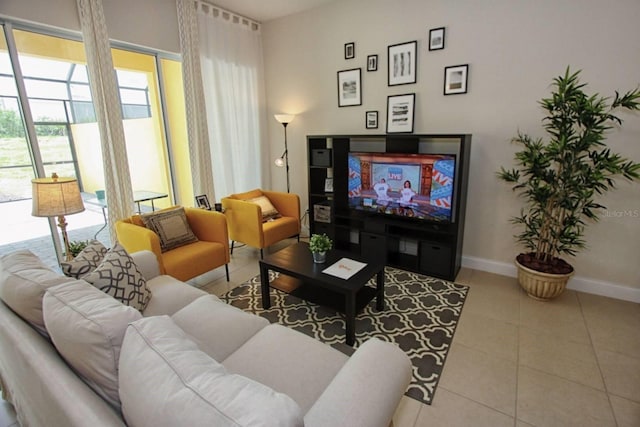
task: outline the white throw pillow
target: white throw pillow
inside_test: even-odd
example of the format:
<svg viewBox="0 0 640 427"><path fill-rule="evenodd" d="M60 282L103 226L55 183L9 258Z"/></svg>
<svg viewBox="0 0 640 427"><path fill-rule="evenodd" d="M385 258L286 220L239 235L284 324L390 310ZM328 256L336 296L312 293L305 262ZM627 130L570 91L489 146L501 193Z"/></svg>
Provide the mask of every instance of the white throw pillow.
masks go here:
<svg viewBox="0 0 640 427"><path fill-rule="evenodd" d="M125 305L133 307L142 312L146 307L151 297L151 293L147 287L145 279L140 272L132 258L120 244L116 243L112 249L108 252L102 262L94 271L83 278L86 281Z"/></svg>
<svg viewBox="0 0 640 427"><path fill-rule="evenodd" d="M90 387L116 408L120 409L118 390L118 365L121 345L128 324L143 317L138 310L126 306L82 280L77 280L73 282L49 288L46 293L43 300L44 321L51 338L57 350Z"/></svg>
<svg viewBox="0 0 640 427"><path fill-rule="evenodd" d="M38 257L28 250L21 250L0 256L0 299L17 314L44 335L47 335L42 312L42 300L47 288L61 284L74 281L74 279L64 276L49 269Z"/></svg>
<svg viewBox="0 0 640 427"><path fill-rule="evenodd" d="M123 343L120 359L119 382L123 416L130 427L196 426L252 426L287 427L304 425L300 407L290 398L248 378L227 372L226 368L200 350L194 342L167 316L156 316L136 321L128 327Z"/></svg>

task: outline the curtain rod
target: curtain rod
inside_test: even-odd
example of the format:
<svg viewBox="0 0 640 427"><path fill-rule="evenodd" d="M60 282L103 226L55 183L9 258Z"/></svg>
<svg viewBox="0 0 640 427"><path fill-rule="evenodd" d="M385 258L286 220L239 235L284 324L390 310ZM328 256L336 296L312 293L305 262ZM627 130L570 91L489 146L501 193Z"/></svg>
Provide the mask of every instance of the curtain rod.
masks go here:
<svg viewBox="0 0 640 427"><path fill-rule="evenodd" d="M252 30L256 31L260 30L261 26L259 22L252 19L239 14L228 10L218 6L205 0L195 0L195 3L206 13L210 12L204 8L211 8L212 11L217 11L225 19L227 15L235 23L240 23L248 25Z"/></svg>

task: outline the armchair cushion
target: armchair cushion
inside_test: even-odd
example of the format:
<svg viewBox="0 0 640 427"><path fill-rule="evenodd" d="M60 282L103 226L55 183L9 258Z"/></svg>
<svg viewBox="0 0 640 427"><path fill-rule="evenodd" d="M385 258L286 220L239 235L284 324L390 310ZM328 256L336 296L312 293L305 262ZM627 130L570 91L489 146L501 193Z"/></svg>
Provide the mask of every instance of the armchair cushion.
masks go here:
<svg viewBox="0 0 640 427"><path fill-rule="evenodd" d="M132 258L120 244L116 242L116 245L108 252L100 266L94 271L84 277L84 280L116 299L125 305L133 307L142 312L146 307L151 297L151 293L147 287L145 278L141 274Z"/></svg>
<svg viewBox="0 0 640 427"><path fill-rule="evenodd" d="M183 207L172 209L157 212L143 215L141 217L146 227L155 232L159 237L162 252L166 252L181 246L195 242L198 240L190 227Z"/></svg>

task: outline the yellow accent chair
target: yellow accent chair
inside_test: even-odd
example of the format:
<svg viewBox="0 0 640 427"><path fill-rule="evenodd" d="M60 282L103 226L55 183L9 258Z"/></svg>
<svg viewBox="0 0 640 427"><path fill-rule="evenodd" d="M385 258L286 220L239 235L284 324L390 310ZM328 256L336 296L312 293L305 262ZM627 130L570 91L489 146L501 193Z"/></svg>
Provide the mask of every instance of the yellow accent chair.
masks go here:
<svg viewBox="0 0 640 427"><path fill-rule="evenodd" d="M260 249L260 256L263 257L263 249L287 238L295 237L299 238L301 228L300 211L300 200L298 195L288 193L256 189L249 192L234 194L224 198L221 201L227 221L232 254L235 241L241 242L249 246Z"/></svg>
<svg viewBox="0 0 640 427"><path fill-rule="evenodd" d="M141 215L136 215L116 222L115 226L117 238L121 245L130 253L145 250L151 250L157 257L161 273L172 276L181 281L186 281L223 265L225 266L226 280L229 281L229 273L228 264L230 260L229 241L226 218L222 213L197 208L191 208L185 207L184 210L189 227L198 240L163 252L161 248L161 238L155 231L146 227ZM177 207L173 207L155 212L165 212Z"/></svg>

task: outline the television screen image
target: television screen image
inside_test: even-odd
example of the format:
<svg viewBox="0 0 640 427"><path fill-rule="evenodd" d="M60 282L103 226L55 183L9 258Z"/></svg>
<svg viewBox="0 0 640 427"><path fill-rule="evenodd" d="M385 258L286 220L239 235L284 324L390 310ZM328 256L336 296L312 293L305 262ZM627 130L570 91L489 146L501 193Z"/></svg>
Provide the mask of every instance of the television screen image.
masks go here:
<svg viewBox="0 0 640 427"><path fill-rule="evenodd" d="M452 222L452 201L454 192L455 156L447 154L406 154L384 153L348 153L348 204L350 208L367 212L390 215L441 222Z"/></svg>

